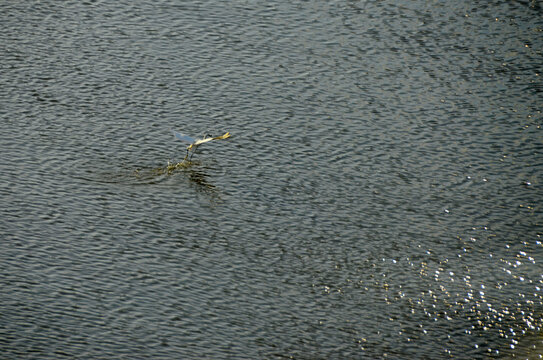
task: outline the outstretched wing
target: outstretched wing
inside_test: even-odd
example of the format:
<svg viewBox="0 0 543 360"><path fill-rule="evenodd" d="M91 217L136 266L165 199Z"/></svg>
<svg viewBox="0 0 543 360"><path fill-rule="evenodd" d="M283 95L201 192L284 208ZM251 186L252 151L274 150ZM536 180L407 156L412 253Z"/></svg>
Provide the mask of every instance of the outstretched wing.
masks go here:
<svg viewBox="0 0 543 360"><path fill-rule="evenodd" d="M173 130L171 131L173 132L175 137L180 140L187 143L192 144L197 140L187 135L182 134Z"/></svg>
<svg viewBox="0 0 543 360"><path fill-rule="evenodd" d="M193 144L197 146L198 145L214 140L214 138L208 137L210 138L200 139L198 140Z"/></svg>
<svg viewBox="0 0 543 360"><path fill-rule="evenodd" d="M209 137L202 139L197 140L194 144L196 146L210 141L215 140L225 139L229 137L230 137L230 133L228 132L223 135L216 137Z"/></svg>
<svg viewBox="0 0 543 360"><path fill-rule="evenodd" d="M228 132L223 135L216 137L213 138L213 140L217 140L229 138L232 135Z"/></svg>

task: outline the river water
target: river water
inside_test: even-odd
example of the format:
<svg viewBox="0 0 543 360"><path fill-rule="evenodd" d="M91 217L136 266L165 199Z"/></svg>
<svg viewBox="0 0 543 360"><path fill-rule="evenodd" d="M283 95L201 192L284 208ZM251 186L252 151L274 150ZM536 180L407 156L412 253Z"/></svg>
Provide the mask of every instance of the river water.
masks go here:
<svg viewBox="0 0 543 360"><path fill-rule="evenodd" d="M0 4L0 147L2 158L0 165L0 350L2 358L155 359L414 359L535 358L542 353L543 299L542 133L543 9L538 1L235 1L7 1ZM232 133L231 138L202 145L190 162L182 163L186 147L172 136L171 129L192 135Z"/></svg>

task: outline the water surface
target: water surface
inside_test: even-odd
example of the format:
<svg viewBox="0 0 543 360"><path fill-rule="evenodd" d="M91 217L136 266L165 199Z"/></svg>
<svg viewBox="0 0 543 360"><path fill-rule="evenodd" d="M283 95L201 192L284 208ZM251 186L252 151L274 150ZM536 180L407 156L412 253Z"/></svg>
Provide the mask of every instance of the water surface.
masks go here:
<svg viewBox="0 0 543 360"><path fill-rule="evenodd" d="M518 357L540 355L543 305L542 184L542 9L536 1L403 2L387 1L280 2L142 1L99 2L95 1L55 3L8 1L1 6L0 147L0 265L0 350L5 358L126 358L369 359ZM232 133L232 138L202 145L190 164L167 170L186 156L184 146L173 138L170 128L193 135Z"/></svg>

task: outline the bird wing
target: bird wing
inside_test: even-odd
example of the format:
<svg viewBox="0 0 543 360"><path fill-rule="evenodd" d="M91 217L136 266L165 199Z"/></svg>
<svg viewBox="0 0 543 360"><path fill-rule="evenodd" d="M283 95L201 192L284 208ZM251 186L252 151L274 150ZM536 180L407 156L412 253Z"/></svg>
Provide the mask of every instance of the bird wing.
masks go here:
<svg viewBox="0 0 543 360"><path fill-rule="evenodd" d="M182 134L173 130L171 131L173 132L175 137L180 140L187 143L192 144L196 142L196 139L193 138L187 135Z"/></svg>
<svg viewBox="0 0 543 360"><path fill-rule="evenodd" d="M211 137L197 140L194 144L196 146L210 141L215 140L225 139L231 136L229 132L228 132L223 135L216 137Z"/></svg>
<svg viewBox="0 0 543 360"><path fill-rule="evenodd" d="M213 140L217 140L229 138L231 136L229 132L228 132L223 135L216 137L213 138Z"/></svg>
<svg viewBox="0 0 543 360"><path fill-rule="evenodd" d="M209 137L211 138L200 139L195 142L194 145L198 145L208 142L212 140L214 140L214 138L213 138Z"/></svg>

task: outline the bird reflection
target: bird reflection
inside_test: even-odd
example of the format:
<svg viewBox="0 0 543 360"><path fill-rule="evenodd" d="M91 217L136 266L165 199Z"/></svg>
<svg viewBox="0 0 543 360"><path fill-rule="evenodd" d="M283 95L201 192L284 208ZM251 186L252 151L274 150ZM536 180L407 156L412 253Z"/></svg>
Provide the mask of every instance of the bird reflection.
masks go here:
<svg viewBox="0 0 543 360"><path fill-rule="evenodd" d="M168 162L168 164L164 169L160 169L159 173L164 174L172 175L175 171L182 171L188 175L188 179L195 184L199 186L200 189L208 191L216 191L216 186L210 183L206 180L207 174L200 168L194 168L194 165L198 165L200 162L184 160L178 163L172 163Z"/></svg>
<svg viewBox="0 0 543 360"><path fill-rule="evenodd" d="M207 190L214 191L216 190L216 186L210 183L206 180L206 175L203 171L192 169L188 169L189 180L201 187L201 188Z"/></svg>

